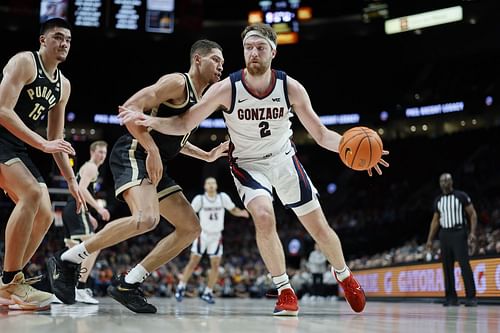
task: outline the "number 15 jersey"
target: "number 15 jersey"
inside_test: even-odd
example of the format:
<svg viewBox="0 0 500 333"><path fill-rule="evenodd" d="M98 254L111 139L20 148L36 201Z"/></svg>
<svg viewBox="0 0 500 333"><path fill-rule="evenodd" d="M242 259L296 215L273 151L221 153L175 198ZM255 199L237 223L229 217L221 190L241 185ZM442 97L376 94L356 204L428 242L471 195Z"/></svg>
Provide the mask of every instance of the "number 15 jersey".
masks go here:
<svg viewBox="0 0 500 333"><path fill-rule="evenodd" d="M272 82L267 92L261 97L256 96L246 84L244 69L230 74L232 90L232 99L230 108L223 113L231 142L230 155L233 160L258 160L275 156L291 149L291 139L292 134L290 118L293 116L290 107L287 90L287 77L284 71L272 70Z"/></svg>

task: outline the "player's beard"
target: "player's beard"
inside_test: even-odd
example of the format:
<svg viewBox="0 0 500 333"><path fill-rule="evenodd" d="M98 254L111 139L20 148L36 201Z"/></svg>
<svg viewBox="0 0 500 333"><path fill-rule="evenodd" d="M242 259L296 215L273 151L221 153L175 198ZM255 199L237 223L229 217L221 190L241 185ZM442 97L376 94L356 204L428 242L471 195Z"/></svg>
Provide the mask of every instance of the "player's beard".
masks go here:
<svg viewBox="0 0 500 333"><path fill-rule="evenodd" d="M259 61L258 63L254 62L250 62L247 66L247 70L249 74L258 76L263 74L269 69L271 61L267 61Z"/></svg>

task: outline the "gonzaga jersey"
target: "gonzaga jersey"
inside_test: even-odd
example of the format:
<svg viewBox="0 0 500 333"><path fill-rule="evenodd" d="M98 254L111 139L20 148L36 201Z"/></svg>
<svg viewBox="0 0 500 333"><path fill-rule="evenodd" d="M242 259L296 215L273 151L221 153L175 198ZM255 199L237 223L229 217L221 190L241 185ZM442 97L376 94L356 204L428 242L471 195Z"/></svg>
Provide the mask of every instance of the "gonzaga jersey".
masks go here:
<svg viewBox="0 0 500 333"><path fill-rule="evenodd" d="M202 231L205 233L212 233L221 232L224 228L224 220L225 210L232 210L235 206L235 205L227 194L223 192L217 194L215 198L210 198L206 193L202 195L197 195L193 200L191 204L193 208L198 214Z"/></svg>
<svg viewBox="0 0 500 333"><path fill-rule="evenodd" d="M187 97L185 102L181 105L174 105L166 101L160 104L158 107L151 110L151 116L166 118L179 115L187 111L192 106L198 102L198 96L194 87L188 74L182 73L185 79L186 83ZM160 151L160 155L164 158L171 159L177 155L186 143L190 135L194 130L182 136L166 135L156 131L152 130L150 133Z"/></svg>
<svg viewBox="0 0 500 333"><path fill-rule="evenodd" d="M244 69L230 74L232 97L230 110L223 112L231 143L231 159L258 159L267 158L292 149L290 139L292 135L290 118L292 115L288 98L286 72L273 70L274 83L264 97L256 97L245 84L244 75Z"/></svg>
<svg viewBox="0 0 500 333"><path fill-rule="evenodd" d="M62 92L61 74L58 68L55 72L55 78L51 79L42 64L40 56L38 52L33 51L32 54L36 67L36 76L33 82L24 86L21 91L14 110L24 123L28 127L32 130L36 128L49 111L59 102ZM24 142L16 137L0 125L0 143L5 144L10 144L19 147L24 147ZM0 80L4 78L0 72Z"/></svg>

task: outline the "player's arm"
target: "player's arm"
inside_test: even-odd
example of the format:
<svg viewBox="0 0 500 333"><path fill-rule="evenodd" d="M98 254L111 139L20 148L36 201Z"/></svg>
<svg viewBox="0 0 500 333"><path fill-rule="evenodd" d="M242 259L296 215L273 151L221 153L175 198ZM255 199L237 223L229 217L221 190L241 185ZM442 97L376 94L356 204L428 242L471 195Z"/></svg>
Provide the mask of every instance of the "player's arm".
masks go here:
<svg viewBox="0 0 500 333"><path fill-rule="evenodd" d="M432 247L432 242L439 228L439 216L440 216L438 212L434 212L433 217L431 223L429 232L426 245L426 246L429 251Z"/></svg>
<svg viewBox="0 0 500 333"><path fill-rule="evenodd" d="M61 88L61 97L59 101L48 114L47 129L47 138L50 140L63 140L64 136L64 128L65 110L70 94L71 86L69 81L61 74L62 87ZM86 203L76 181L76 178L70 163L68 155L66 152L53 152L53 157L62 175L66 180L68 184L68 188L75 199L77 206L77 212L79 212L82 205L87 210Z"/></svg>
<svg viewBox="0 0 500 333"><path fill-rule="evenodd" d="M23 52L18 54L11 58L3 70L3 78L0 84L0 125L4 127L18 138L27 144L47 153L62 152L72 154L76 153L69 143L63 140L57 140L53 142L48 141L24 124L24 123L14 110L17 101L24 86L30 83L35 79L36 71L35 65L31 54L27 52Z"/></svg>
<svg viewBox="0 0 500 333"><path fill-rule="evenodd" d="M232 215L238 217L249 218L249 214L247 210L238 208L231 199L227 193L223 192L220 193L221 196L223 205L226 210Z"/></svg>
<svg viewBox="0 0 500 333"><path fill-rule="evenodd" d="M472 203L471 203L466 206L465 205L465 210L468 216L470 224L470 234L469 236L471 240L475 240L476 239L477 219L477 214L475 209Z"/></svg>
<svg viewBox="0 0 500 333"><path fill-rule="evenodd" d="M104 221L108 221L110 217L109 211L105 208L100 206L98 203L89 191L88 187L92 180L96 178L98 174L98 169L96 165L92 163L86 163L81 167L79 172L80 180L78 185L81 192L86 202L96 210L101 216Z"/></svg>
<svg viewBox="0 0 500 333"><path fill-rule="evenodd" d="M227 152L229 148L229 140L221 143L208 152L188 142L183 147L180 152L185 155L209 162L212 162L223 156L227 156L228 154Z"/></svg>
<svg viewBox="0 0 500 333"><path fill-rule="evenodd" d="M321 123L321 121L313 108L308 94L305 88L296 80L288 76L287 79L287 85L290 102L295 113L304 127L317 143L324 148L334 152L338 152L341 135L334 131L329 129ZM386 168L390 165L382 159L378 162ZM375 165L374 167L378 174L381 174L382 172L379 166ZM388 151L383 151L383 155L388 154ZM371 168L368 172L371 177Z"/></svg>
<svg viewBox="0 0 500 333"><path fill-rule="evenodd" d="M234 216L238 217L249 218L249 214L247 210L238 208L239 207L234 207L233 209L229 210L229 213Z"/></svg>
<svg viewBox="0 0 500 333"><path fill-rule="evenodd" d="M138 125L151 128L162 133L172 135L183 135L191 131L210 115L217 110L224 109L228 109L231 104L231 83L228 77L210 87L204 95L200 102L191 107L188 111L176 117L162 118L151 117L141 114L134 113L123 108L119 116L125 124L133 122Z"/></svg>

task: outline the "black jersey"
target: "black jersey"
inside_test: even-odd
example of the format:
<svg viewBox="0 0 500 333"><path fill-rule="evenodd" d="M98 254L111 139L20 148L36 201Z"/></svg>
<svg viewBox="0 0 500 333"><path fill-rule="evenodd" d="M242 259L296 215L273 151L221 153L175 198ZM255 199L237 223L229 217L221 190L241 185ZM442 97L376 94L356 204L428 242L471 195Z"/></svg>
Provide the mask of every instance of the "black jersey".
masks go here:
<svg viewBox="0 0 500 333"><path fill-rule="evenodd" d="M157 108L152 109L151 116L165 118L179 115L184 113L189 110L189 108L198 102L198 96L194 87L188 74L182 73L186 81L187 97L186 101L181 105L175 105L165 102L161 103ZM161 155L163 159L170 159L176 156L187 142L190 135L194 130L182 136L166 135L151 129L150 134L158 147Z"/></svg>
<svg viewBox="0 0 500 333"><path fill-rule="evenodd" d="M32 53L36 66L36 78L32 83L25 85L21 91L17 102L14 108L14 110L21 119L31 130L35 129L46 115L59 101L61 97L62 89L61 74L58 68L56 70L54 79L50 78L42 63L38 52L33 51ZM0 125L0 139L2 143L11 144L24 148L24 142L16 137L6 129ZM0 74L0 80L3 79L3 74Z"/></svg>

